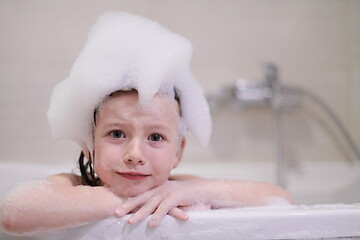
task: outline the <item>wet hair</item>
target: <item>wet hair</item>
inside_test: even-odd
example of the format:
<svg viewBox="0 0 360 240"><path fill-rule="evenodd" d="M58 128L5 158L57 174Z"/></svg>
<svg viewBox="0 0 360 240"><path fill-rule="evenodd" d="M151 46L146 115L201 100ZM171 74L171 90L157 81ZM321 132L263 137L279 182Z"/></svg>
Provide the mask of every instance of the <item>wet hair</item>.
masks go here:
<svg viewBox="0 0 360 240"><path fill-rule="evenodd" d="M89 158L87 162L85 164L84 161L85 157L83 152L81 152L78 161L81 174L81 182L83 185L96 186L101 186L102 184L100 178L95 175L94 169L92 165L93 165L93 162L91 156Z"/></svg>
<svg viewBox="0 0 360 240"><path fill-rule="evenodd" d="M96 175L94 170L93 163L92 155L95 155L93 154L89 154L89 158L86 163L85 160L85 156L83 152L81 152L78 161L78 163L81 175L81 182L83 185L96 186L101 186L103 185L100 178ZM108 95L102 103L106 102L107 99L121 92L137 92L137 90L136 89L132 89L127 91L122 90L116 91ZM99 107L96 107L93 113L93 128L95 128L96 124L96 117L98 110L99 112ZM180 107L180 98L175 89L174 91L175 93L174 98L178 103ZM180 117L181 115L181 108L179 108L180 110Z"/></svg>
<svg viewBox="0 0 360 240"><path fill-rule="evenodd" d="M93 160L91 154L89 154L89 158L85 164L84 160L85 162L85 156L82 150L79 157L78 162L78 163L81 175L81 182L83 185L96 186L101 186L102 184L100 178L96 176L93 166ZM93 125L95 128L96 122L96 115L98 111L98 107L94 110L93 117Z"/></svg>

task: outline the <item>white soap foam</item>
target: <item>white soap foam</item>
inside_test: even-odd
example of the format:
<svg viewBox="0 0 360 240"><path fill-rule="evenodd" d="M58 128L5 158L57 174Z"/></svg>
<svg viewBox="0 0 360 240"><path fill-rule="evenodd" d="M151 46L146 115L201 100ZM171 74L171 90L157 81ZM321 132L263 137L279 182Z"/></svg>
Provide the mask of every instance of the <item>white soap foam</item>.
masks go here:
<svg viewBox="0 0 360 240"><path fill-rule="evenodd" d="M181 110L187 129L191 131L203 147L208 146L211 130L211 121L208 104L201 88L190 71L190 62L192 54L192 45L187 39L166 29L154 21L138 16L123 12L109 12L102 15L90 31L87 42L73 66L68 78L56 85L53 91L48 112L48 118L53 137L57 139L64 138L75 140L83 149L93 150L92 141L92 133L93 111L109 93L119 90L137 89L139 96L139 103L145 104L158 93L174 96L174 88L180 98Z"/></svg>

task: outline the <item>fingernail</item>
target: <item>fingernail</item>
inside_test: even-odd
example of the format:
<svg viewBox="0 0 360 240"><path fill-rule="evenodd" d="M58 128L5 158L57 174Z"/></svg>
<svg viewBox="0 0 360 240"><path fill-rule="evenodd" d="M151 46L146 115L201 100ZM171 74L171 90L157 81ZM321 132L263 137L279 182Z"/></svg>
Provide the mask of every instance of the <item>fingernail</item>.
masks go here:
<svg viewBox="0 0 360 240"><path fill-rule="evenodd" d="M150 219L148 223L148 226L151 228L155 228L159 226L161 221L158 219Z"/></svg>
<svg viewBox="0 0 360 240"><path fill-rule="evenodd" d="M189 218L189 216L185 213L183 213L182 216L181 216L183 221L187 221Z"/></svg>
<svg viewBox="0 0 360 240"><path fill-rule="evenodd" d="M122 209L117 209L114 211L114 215L117 217L121 217L125 214L124 213Z"/></svg>
<svg viewBox="0 0 360 240"><path fill-rule="evenodd" d="M132 216L133 217L129 217L127 221L129 224L133 224L137 223L137 220Z"/></svg>
<svg viewBox="0 0 360 240"><path fill-rule="evenodd" d="M159 223L151 221L149 221L148 226L151 228L156 228L159 224Z"/></svg>

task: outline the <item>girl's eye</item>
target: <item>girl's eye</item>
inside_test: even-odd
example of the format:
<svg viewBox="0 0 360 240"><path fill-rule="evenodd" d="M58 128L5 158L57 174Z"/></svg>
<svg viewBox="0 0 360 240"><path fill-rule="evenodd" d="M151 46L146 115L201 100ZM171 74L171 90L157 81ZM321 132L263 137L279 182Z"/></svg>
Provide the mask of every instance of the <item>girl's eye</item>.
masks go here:
<svg viewBox="0 0 360 240"><path fill-rule="evenodd" d="M154 133L155 134L151 134L148 138L148 140L157 142L158 141L164 140L164 137L162 135Z"/></svg>
<svg viewBox="0 0 360 240"><path fill-rule="evenodd" d="M114 138L123 138L125 137L124 133L120 130L114 130L110 132L110 135Z"/></svg>

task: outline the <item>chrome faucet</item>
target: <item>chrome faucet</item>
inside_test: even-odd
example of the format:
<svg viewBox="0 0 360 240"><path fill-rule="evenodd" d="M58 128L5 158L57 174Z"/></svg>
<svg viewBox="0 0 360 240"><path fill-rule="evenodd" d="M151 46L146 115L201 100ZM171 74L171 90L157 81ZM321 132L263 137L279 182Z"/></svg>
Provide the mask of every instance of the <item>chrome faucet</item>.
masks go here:
<svg viewBox="0 0 360 240"><path fill-rule="evenodd" d="M324 101L312 93L303 89L297 88L286 87L280 84L278 74L278 67L274 64L269 62L263 64L265 78L263 81L259 81L248 79L240 79L235 82L234 86L225 87L208 96L209 104L214 115L218 107L229 104L237 106L251 106L261 104L266 104L270 106L272 110L273 141L275 174L276 183L282 187L286 187L286 162L284 158L284 146L283 125L282 116L284 111L288 109L293 109L300 106L303 100L308 100L325 112L334 123L342 134L354 153L354 155L360 162L360 152L354 141L338 117Z"/></svg>

